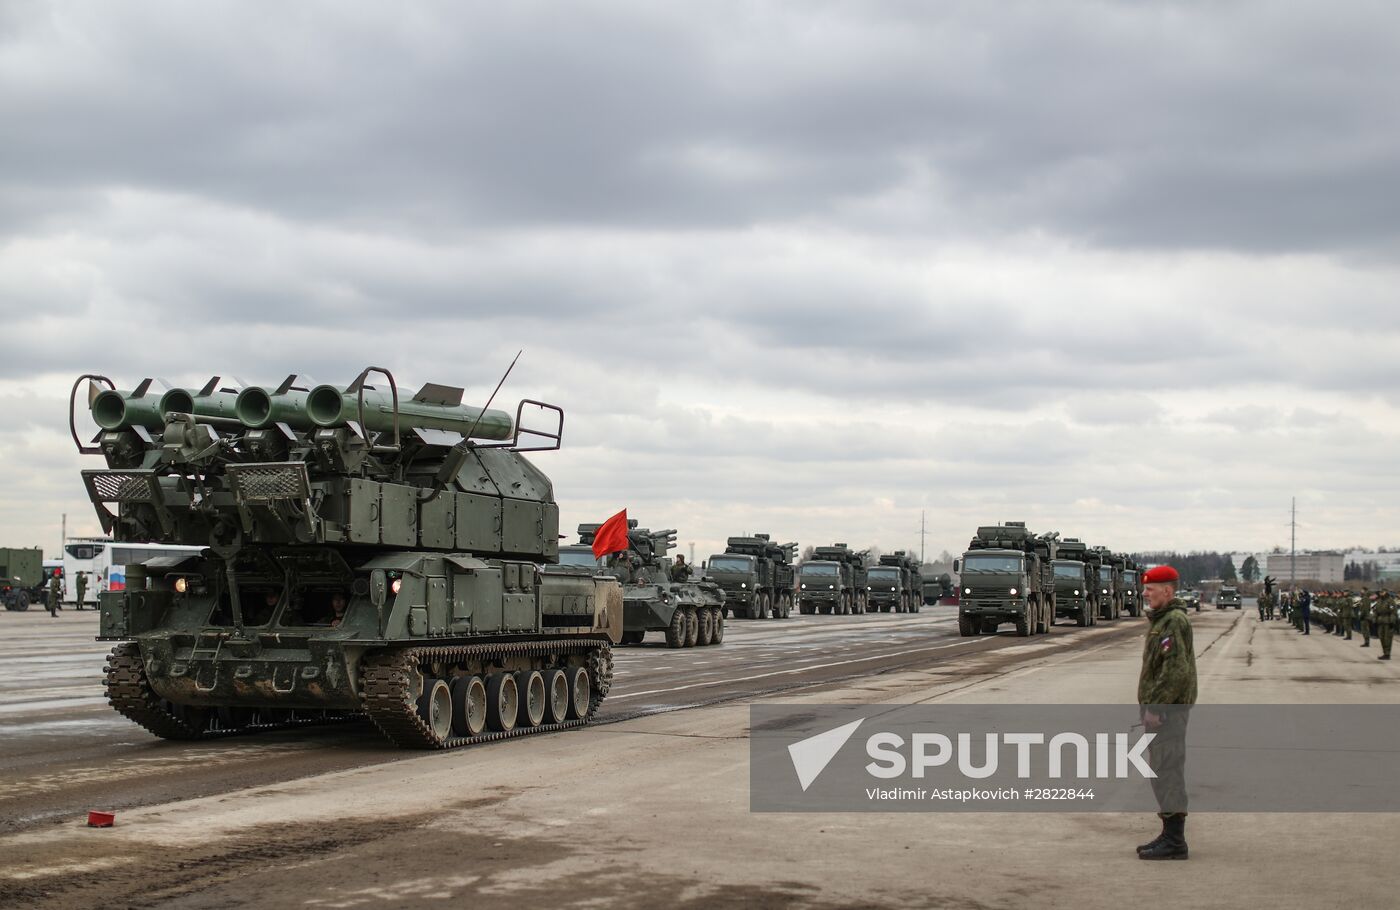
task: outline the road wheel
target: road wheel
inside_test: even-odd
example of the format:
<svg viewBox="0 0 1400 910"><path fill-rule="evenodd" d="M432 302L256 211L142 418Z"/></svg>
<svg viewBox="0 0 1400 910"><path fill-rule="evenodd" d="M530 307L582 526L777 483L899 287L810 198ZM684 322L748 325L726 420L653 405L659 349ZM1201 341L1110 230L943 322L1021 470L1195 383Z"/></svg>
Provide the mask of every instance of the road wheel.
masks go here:
<svg viewBox="0 0 1400 910"><path fill-rule="evenodd" d="M517 724L522 727L532 727L540 725L546 712L546 689L543 674L536 670L519 671L515 674L518 696L518 707Z"/></svg>
<svg viewBox="0 0 1400 910"><path fill-rule="evenodd" d="M455 677L451 684L453 733L460 737L476 736L485 729L487 710L486 706L487 698L485 685L478 675Z"/></svg>
<svg viewBox="0 0 1400 910"><path fill-rule="evenodd" d="M579 666L573 668L568 671L570 698L568 712L569 719L581 719L587 716L592 695L591 679L586 667Z"/></svg>
<svg viewBox="0 0 1400 910"><path fill-rule="evenodd" d="M968 619L960 616L958 621L959 625L959 632L962 637L971 637L977 634L976 624Z"/></svg>
<svg viewBox="0 0 1400 910"><path fill-rule="evenodd" d="M764 594L760 593L754 593L753 606L751 610L751 615L756 619L762 620L768 618L768 606Z"/></svg>
<svg viewBox="0 0 1400 910"><path fill-rule="evenodd" d="M499 732L508 732L514 729L519 713L519 693L514 674L501 672L490 675L486 681L487 697L487 721L489 729Z"/></svg>
<svg viewBox="0 0 1400 910"><path fill-rule="evenodd" d="M687 624L684 608L677 607L674 611L669 624L665 631L665 638L667 646L671 648L680 648L685 646Z"/></svg>
<svg viewBox="0 0 1400 910"><path fill-rule="evenodd" d="M1079 611L1076 617L1076 622L1077 626L1082 627L1089 625L1089 612L1087 606Z"/></svg>
<svg viewBox="0 0 1400 910"><path fill-rule="evenodd" d="M1016 635L1019 637L1028 637L1031 633L1032 623L1028 616L1024 613L1016 619L1015 624Z"/></svg>
<svg viewBox="0 0 1400 910"><path fill-rule="evenodd" d="M684 645L684 647L693 647L697 645L699 630L699 621L694 607L684 609L686 627Z"/></svg>
<svg viewBox="0 0 1400 910"><path fill-rule="evenodd" d="M697 640L697 646L707 646L711 644L713 638L714 624L714 615L711 609L702 607L697 610L698 627Z"/></svg>
<svg viewBox="0 0 1400 910"><path fill-rule="evenodd" d="M780 618L785 619L789 618L791 613L792 601L791 595L788 591L779 595L780 611Z"/></svg>
<svg viewBox="0 0 1400 910"><path fill-rule="evenodd" d="M425 676L422 691L417 704L419 716L430 728L435 738L440 742L447 739L451 731L452 705L450 689L444 680Z"/></svg>
<svg viewBox="0 0 1400 910"><path fill-rule="evenodd" d="M725 618L721 610L715 617L713 625L713 631L711 641L711 645L717 645L723 642L724 634Z"/></svg>
<svg viewBox="0 0 1400 910"><path fill-rule="evenodd" d="M546 703L545 722L552 724L564 722L568 717L570 705L568 674L563 670L555 668L545 671L544 675L546 691Z"/></svg>

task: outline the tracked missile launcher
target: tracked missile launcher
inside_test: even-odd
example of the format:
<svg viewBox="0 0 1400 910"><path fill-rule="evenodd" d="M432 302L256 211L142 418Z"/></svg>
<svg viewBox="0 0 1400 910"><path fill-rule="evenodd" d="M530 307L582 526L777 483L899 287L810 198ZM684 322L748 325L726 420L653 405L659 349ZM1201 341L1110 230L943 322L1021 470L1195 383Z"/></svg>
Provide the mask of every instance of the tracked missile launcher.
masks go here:
<svg viewBox="0 0 1400 910"><path fill-rule="evenodd" d="M126 590L101 594L100 639L117 642L108 660L106 694L115 709L163 738L196 739L366 715L394 744L416 748L443 748L584 724L594 715L612 683L611 645L622 637L621 585L593 570L558 565L558 511L551 482L523 453L559 448L564 412L545 403L523 400L514 413L465 406L460 388L430 384L404 398L388 371L369 367L347 386L310 385L291 377L275 386L236 389L212 380L201 388L156 391L150 379L125 392L103 376L80 376L70 398L70 432L82 453L104 457L107 467L81 473L102 528L117 541L203 546L198 555L158 558L127 569ZM89 380L89 407L100 432L90 444L77 433L76 401L82 381ZM522 427L527 412L543 429Z"/></svg>

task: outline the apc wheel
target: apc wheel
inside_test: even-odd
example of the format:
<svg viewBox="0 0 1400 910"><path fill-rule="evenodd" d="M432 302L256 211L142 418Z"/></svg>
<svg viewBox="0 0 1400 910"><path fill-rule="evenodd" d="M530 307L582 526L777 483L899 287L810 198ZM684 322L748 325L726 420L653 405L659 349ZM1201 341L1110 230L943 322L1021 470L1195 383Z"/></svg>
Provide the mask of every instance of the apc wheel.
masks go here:
<svg viewBox="0 0 1400 910"><path fill-rule="evenodd" d="M723 642L724 634L725 618L722 610L715 615L711 645L717 645Z"/></svg>
<svg viewBox="0 0 1400 910"><path fill-rule="evenodd" d="M487 698L485 685L479 676L454 677L451 684L452 710L452 726L454 734L461 737L476 736L485 729L487 712L486 708Z"/></svg>
<svg viewBox="0 0 1400 910"><path fill-rule="evenodd" d="M625 631L622 636L621 640L621 644L626 645L639 645L643 642L645 635L645 631Z"/></svg>
<svg viewBox="0 0 1400 910"><path fill-rule="evenodd" d="M544 678L546 691L545 710L545 719L548 724L561 723L568 719L570 707L570 695L568 674L560 669L552 669L544 672Z"/></svg>
<svg viewBox="0 0 1400 910"><path fill-rule="evenodd" d="M699 620L694 607L685 609L685 618L686 626L684 643L683 647L695 647L698 641L699 631Z"/></svg>
<svg viewBox="0 0 1400 910"><path fill-rule="evenodd" d="M714 628L714 615L710 608L698 608L697 613L698 625L697 646L708 646L712 643Z"/></svg>
<svg viewBox="0 0 1400 910"><path fill-rule="evenodd" d="M568 715L569 719L581 719L587 716L592 695L591 679L586 667L574 667L569 674L569 702Z"/></svg>
<svg viewBox="0 0 1400 910"><path fill-rule="evenodd" d="M670 622L665 631L666 645L671 648L684 648L687 631L687 622L684 609L677 607L674 611Z"/></svg>
<svg viewBox="0 0 1400 910"><path fill-rule="evenodd" d="M418 700L418 715L428 725L436 739L440 742L445 741L450 736L452 723L452 701L450 689L445 680L428 677L424 679L423 690Z"/></svg>
<svg viewBox="0 0 1400 910"><path fill-rule="evenodd" d="M496 673L489 676L486 684L487 696L487 722L491 731L508 732L514 729L519 713L519 693L514 675L507 673Z"/></svg>
<svg viewBox="0 0 1400 910"><path fill-rule="evenodd" d="M527 670L514 673L518 694L518 706L517 725L524 727L538 726L543 720L546 710L546 689L543 674L536 670Z"/></svg>

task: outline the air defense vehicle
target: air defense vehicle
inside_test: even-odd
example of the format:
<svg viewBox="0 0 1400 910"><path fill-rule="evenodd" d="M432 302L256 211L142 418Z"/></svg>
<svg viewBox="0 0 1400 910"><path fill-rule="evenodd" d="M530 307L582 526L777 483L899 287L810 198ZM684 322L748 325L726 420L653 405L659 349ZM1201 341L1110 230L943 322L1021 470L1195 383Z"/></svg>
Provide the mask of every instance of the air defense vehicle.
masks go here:
<svg viewBox="0 0 1400 910"><path fill-rule="evenodd" d="M1066 538L1059 541L1057 556L1052 562L1055 585L1055 611L1057 617L1073 619L1078 626L1091 626L1097 624L1099 597L1098 569L1102 562L1098 552L1089 548L1078 538Z"/></svg>
<svg viewBox="0 0 1400 910"><path fill-rule="evenodd" d="M7 611L27 611L33 599L37 596L39 588L45 580L43 568L42 550L38 548L0 548L0 602Z"/></svg>
<svg viewBox="0 0 1400 910"><path fill-rule="evenodd" d="M756 533L749 536L731 537L727 539L725 552L710 557L706 565L705 578L721 587L725 598L725 609L732 610L736 618L788 618L793 605L795 572L793 564L797 549L797 543L774 544L770 535Z"/></svg>
<svg viewBox="0 0 1400 910"><path fill-rule="evenodd" d="M846 543L836 543L831 546L815 547L813 558L802 563L798 569L798 598L800 612L804 614L842 615L863 614L867 611L867 571L865 565L865 551L853 551Z"/></svg>
<svg viewBox="0 0 1400 910"><path fill-rule="evenodd" d="M1037 536L1027 529L1024 522L1007 522L1001 525L979 527L962 558L955 563L954 570L960 572L962 590L959 607L959 630L963 637L996 632L1000 623L1014 623L1017 634L1023 636L1048 632L1055 618L1055 589L1052 563L1057 553L1058 534L1054 533Z"/></svg>
<svg viewBox="0 0 1400 910"><path fill-rule="evenodd" d="M923 600L923 581L917 561L903 550L881 555L877 565L867 568L867 592L869 608L880 612L917 613Z"/></svg>
<svg viewBox="0 0 1400 910"><path fill-rule="evenodd" d="M156 392L150 379L124 391L103 376L79 376L70 396L70 430L81 453L103 457L107 467L82 471L83 483L105 532L118 542L153 542L204 547L199 553L157 557L127 568L125 590L101 593L99 639L116 643L107 661L105 689L112 708L161 737L189 740L365 715L399 747L436 749L584 724L595 715L612 682L612 645L622 637L623 592L616 579L558 564L558 510L551 482L524 454L560 448L564 414L557 406L526 400L510 413L462 405L463 389L427 383L409 399L389 372L371 366L347 386L299 384L294 376L275 386L234 389L213 380L201 389ZM89 407L100 432L90 445L79 436L74 412L80 384L89 381ZM522 427L525 411L542 429Z"/></svg>
<svg viewBox="0 0 1400 910"><path fill-rule="evenodd" d="M1099 619L1119 620L1124 611L1123 583L1122 574L1123 560L1106 547L1098 546L1093 548L1100 560L1097 575L1099 598Z"/></svg>
<svg viewBox="0 0 1400 910"><path fill-rule="evenodd" d="M1218 591L1215 602L1215 609L1220 610L1229 608L1242 609L1242 599L1237 587L1232 585L1222 585ZM1316 604L1313 609L1314 616L1318 616L1318 608ZM1331 621L1330 615L1328 621Z"/></svg>
<svg viewBox="0 0 1400 910"><path fill-rule="evenodd" d="M724 639L724 594L717 584L702 580L672 581L666 557L675 546L677 532L672 529L654 531L637 527L636 519L628 519L628 550L608 557L607 570L623 584L624 615L621 642L626 645L641 645L647 632L661 631L669 648L717 645ZM578 527L581 545L591 546L600 524L583 524Z"/></svg>
<svg viewBox="0 0 1400 910"><path fill-rule="evenodd" d="M1123 556L1122 582L1124 611L1133 617L1141 616L1143 611L1142 582L1142 574L1138 565L1132 559Z"/></svg>
<svg viewBox="0 0 1400 910"><path fill-rule="evenodd" d="M935 577L923 576L923 604L928 605L937 605L941 603L956 603L958 595L957 588L951 575L945 572Z"/></svg>

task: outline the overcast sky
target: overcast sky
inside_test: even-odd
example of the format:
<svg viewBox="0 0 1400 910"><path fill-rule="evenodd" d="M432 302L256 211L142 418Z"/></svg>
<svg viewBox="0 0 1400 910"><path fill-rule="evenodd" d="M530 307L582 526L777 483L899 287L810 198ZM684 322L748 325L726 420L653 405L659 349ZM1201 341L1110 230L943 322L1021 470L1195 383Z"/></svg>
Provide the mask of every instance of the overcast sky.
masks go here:
<svg viewBox="0 0 1400 910"><path fill-rule="evenodd" d="M1400 8L1391 3L877 2L350 3L0 2L0 325L0 544L57 546L63 511L71 534L98 531L81 486L66 423L66 390L79 372L198 385L213 373L268 384L293 371L344 383L368 362L393 368L402 384L457 383L481 401L518 348L526 352L502 396L550 399L568 411L564 450L536 458L555 483L565 529L627 509L646 526L675 527L703 558L731 534L765 530L784 540L918 548L921 509L927 511L929 554L961 548L976 525L1014 518L1120 549L1254 549L1287 544L1289 496L1299 497L1300 548L1400 542Z"/></svg>

